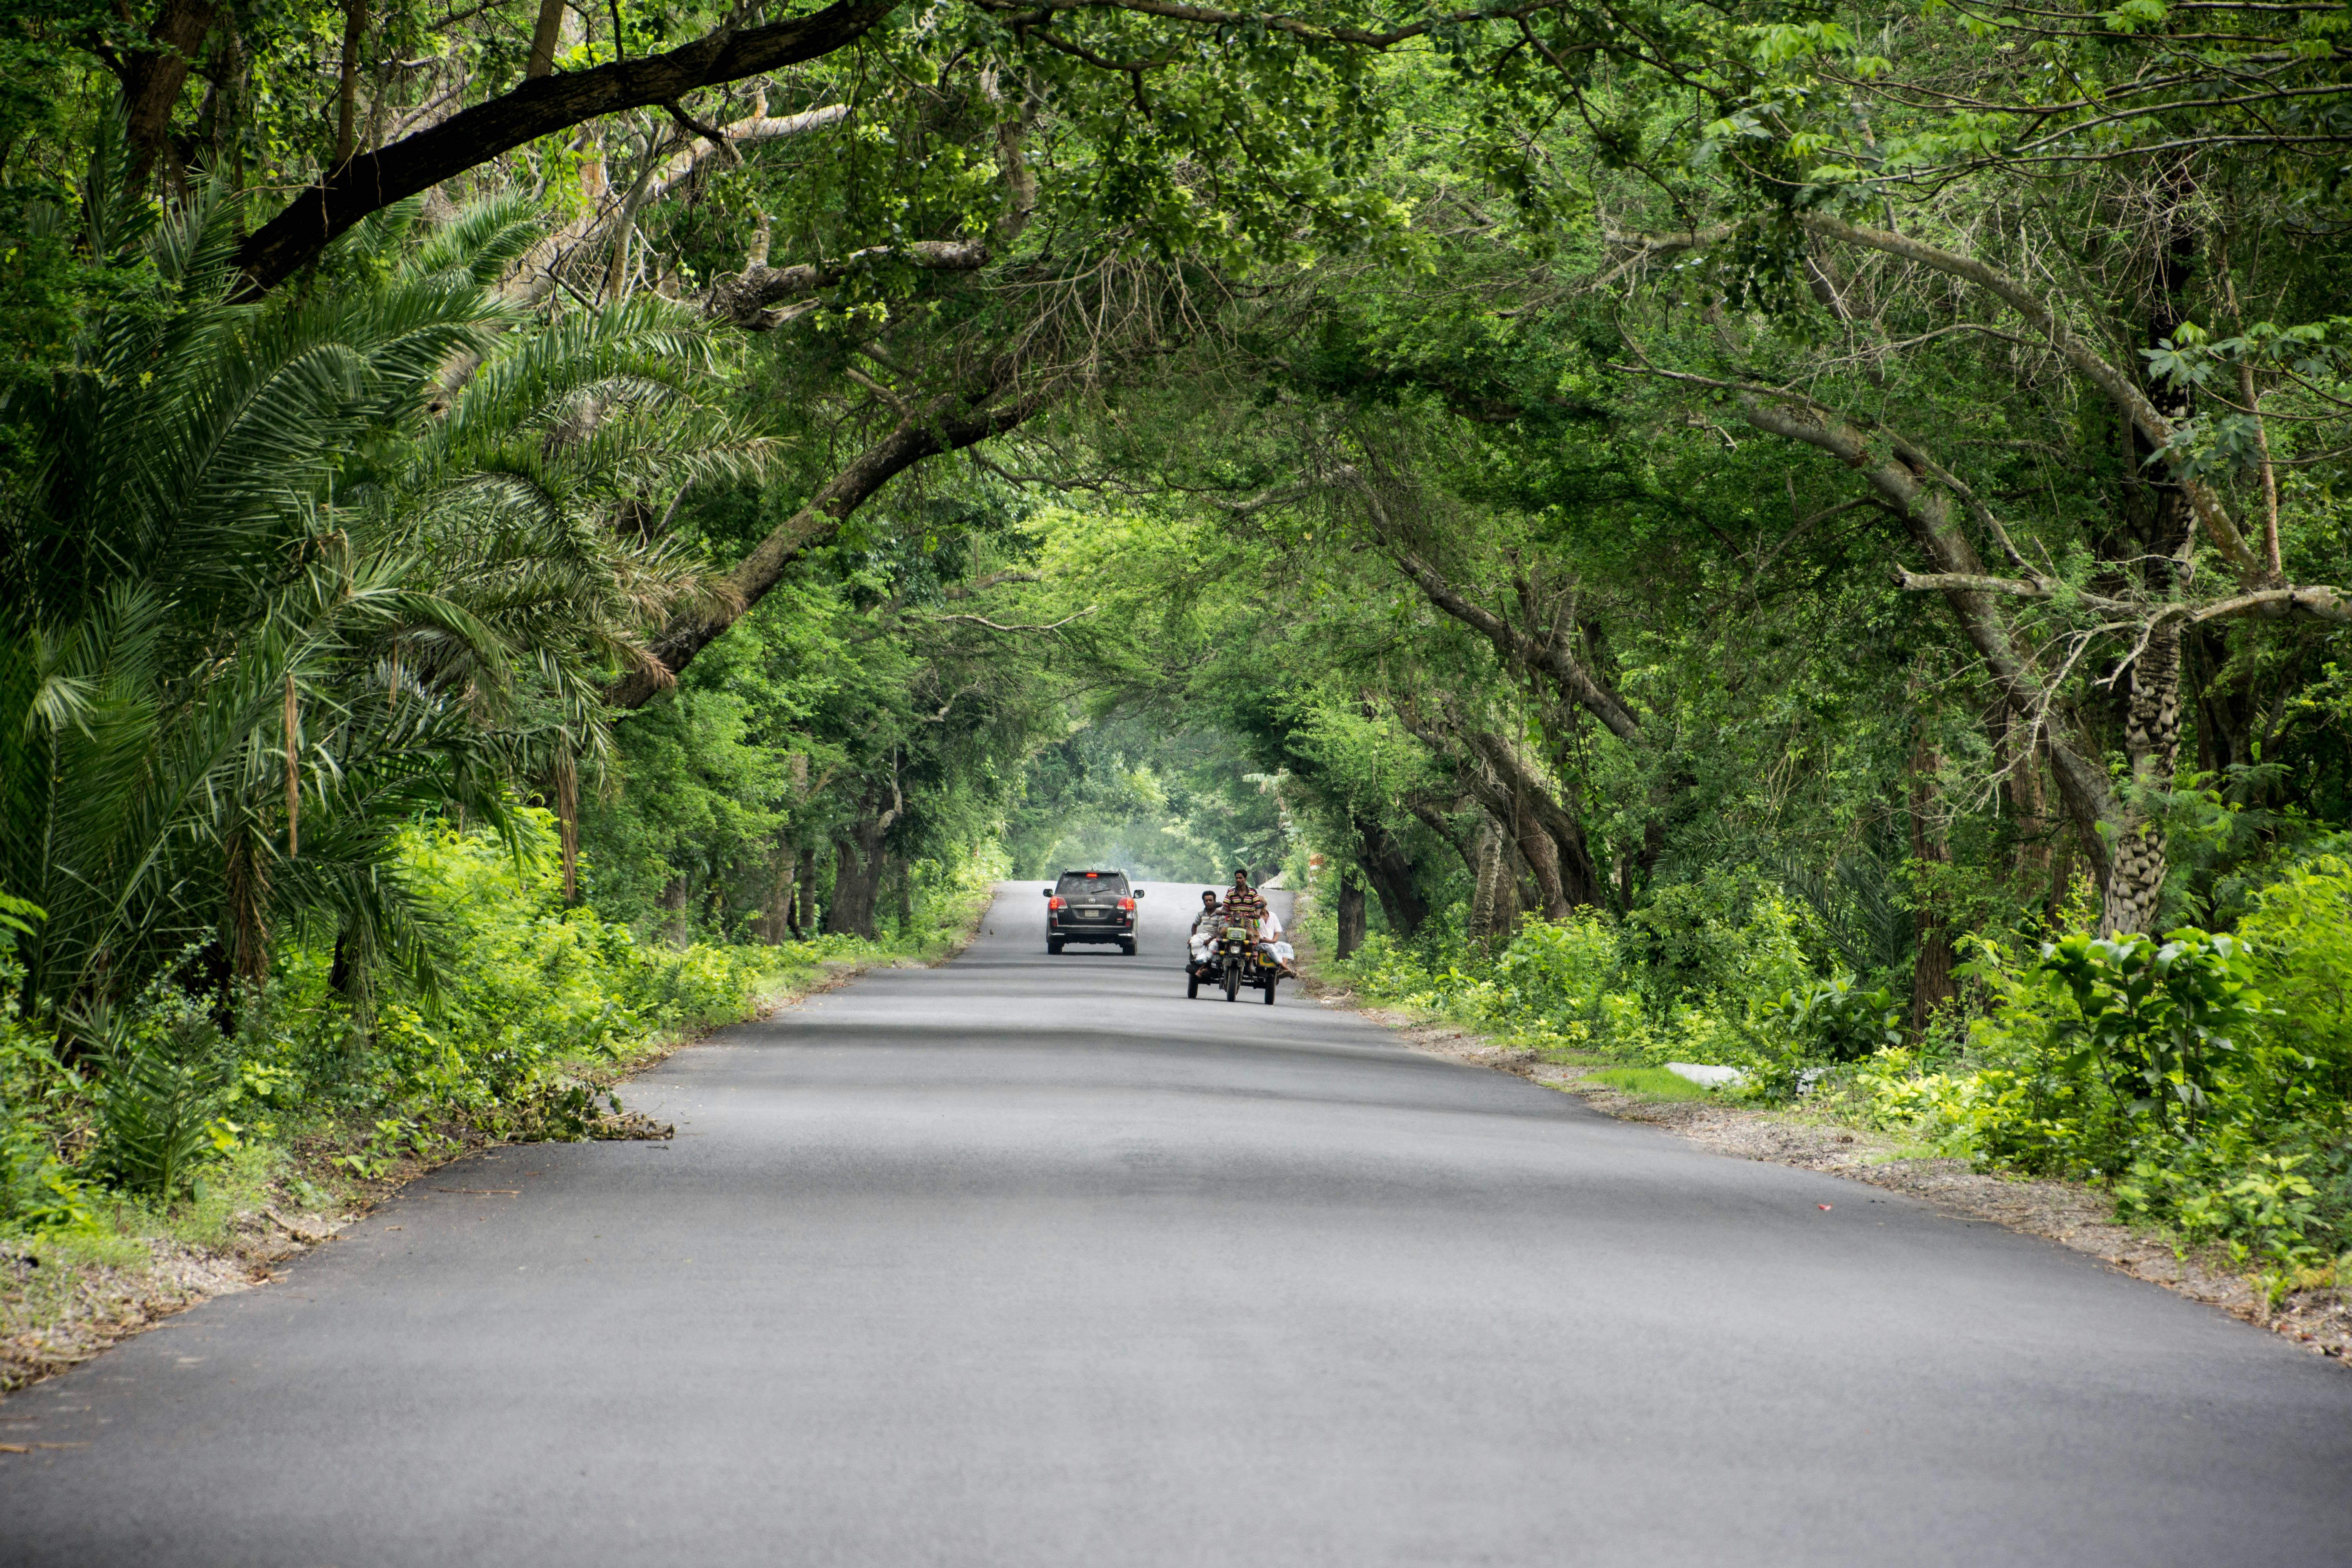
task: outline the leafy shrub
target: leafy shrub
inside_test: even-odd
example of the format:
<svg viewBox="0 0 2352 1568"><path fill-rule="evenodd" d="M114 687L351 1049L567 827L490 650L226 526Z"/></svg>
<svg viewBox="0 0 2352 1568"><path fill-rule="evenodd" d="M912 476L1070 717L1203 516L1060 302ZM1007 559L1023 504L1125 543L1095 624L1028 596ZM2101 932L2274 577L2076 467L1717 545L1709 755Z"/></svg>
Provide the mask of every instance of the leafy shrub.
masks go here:
<svg viewBox="0 0 2352 1568"><path fill-rule="evenodd" d="M103 1041L104 1062L93 1096L100 1140L91 1160L92 1173L124 1191L170 1203L187 1194L201 1196L201 1172L236 1148L236 1129L223 1120L235 1075L235 1064L216 1026L194 999L167 989L149 994L126 1027L93 1030Z"/></svg>
<svg viewBox="0 0 2352 1568"><path fill-rule="evenodd" d="M2335 1073L2345 1037L2338 990L2346 936L2334 921L2346 904L2347 875L2340 866L2316 865L2256 897L2256 910L2236 937L2182 928L2162 939L2063 937L2024 963L1983 942L1965 972L1990 994L1991 1012L1973 1024L1966 1058L1947 1071L1921 1072L1912 1052L1890 1051L1858 1083L1876 1117L1979 1164L2108 1181L2121 1218L2168 1226L2190 1243L2221 1242L2284 1281L2352 1240L2352 1153L2345 1145L2346 1104ZM2300 1007L2276 1008L2266 987L2274 984L2303 1002Z"/></svg>
<svg viewBox="0 0 2352 1568"><path fill-rule="evenodd" d="M42 911L26 901L0 893L0 1231L64 1226L86 1223L89 1219L83 1186L58 1155L43 1113L77 1087L74 1076L59 1063L47 1039L22 1018L20 991L25 972L15 956L15 938L30 932L32 923L43 918Z"/></svg>
<svg viewBox="0 0 2352 1568"><path fill-rule="evenodd" d="M1359 991L1380 1001L1444 1011L1501 1029L1538 1045L1601 1051L1654 1064L1670 1059L1756 1067L1771 1056L1762 1026L1765 985L1811 984L1801 934L1804 915L1771 889L1751 890L1744 911L1735 910L1725 886L1691 884L1699 893L1672 895L1669 909L1643 931L1587 910L1553 923L1528 916L1510 944L1490 961L1474 954L1456 931L1407 947L1375 932L1345 969ZM1646 968L1662 940L1669 942L1684 959L1673 982L1657 982Z"/></svg>
<svg viewBox="0 0 2352 1568"><path fill-rule="evenodd" d="M2332 853L2284 868L2277 880L2252 894L2252 910L2240 922L2239 932L2253 956L2254 977L2277 1010L2273 1032L2280 1043L2307 1058L2296 1075L2296 1088L2314 1108L2352 1103L2352 862Z"/></svg>
<svg viewBox="0 0 2352 1568"><path fill-rule="evenodd" d="M698 943L683 949L641 943L628 927L561 900L560 851L548 813L523 812L520 847L443 825L406 829L400 845L401 873L438 915L444 957L438 996L395 999L376 1018L374 1071L380 1102L436 1108L503 1129L506 1106L536 1104L567 1076L564 1062L616 1055L664 1033L741 1017L766 975L864 945L845 937L771 949Z"/></svg>
<svg viewBox="0 0 2352 1568"><path fill-rule="evenodd" d="M2242 1103L2252 1068L2261 1068L2254 1030L2270 1012L2252 983L2252 964L2243 942L2184 927L2160 942L2142 934L2105 940L2074 934L2044 945L2036 960L2021 966L1998 946L1979 941L1965 973L1991 994L1992 1011L1971 1027L1971 1069L1927 1077L1885 1099L1943 1142L1981 1162L2058 1173L2115 1173L2158 1145L2195 1141L2204 1130L2218 1095Z"/></svg>
<svg viewBox="0 0 2352 1568"><path fill-rule="evenodd" d="M1752 1001L1811 984L1815 975L1808 941L1818 936L1816 917L1777 887L1712 870L1699 879L1654 887L1646 904L1628 914L1619 932L1620 965L1624 981L1642 989L1654 1016L1668 1016L1679 1006L1695 1006L1742 1017Z"/></svg>
<svg viewBox="0 0 2352 1568"><path fill-rule="evenodd" d="M1904 1043L1903 1010L1886 988L1863 991L1852 976L1837 976L1800 990L1783 990L1767 1012L1768 1018L1806 1054L1822 1060L1847 1063Z"/></svg>
<svg viewBox="0 0 2352 1568"><path fill-rule="evenodd" d="M1492 991L1484 1010L1494 1022L1549 1036L1571 1046L1602 1045L1621 1038L1638 1026L1640 998L1623 984L1615 929L1598 914L1580 912L1557 923L1529 918L1493 966Z"/></svg>

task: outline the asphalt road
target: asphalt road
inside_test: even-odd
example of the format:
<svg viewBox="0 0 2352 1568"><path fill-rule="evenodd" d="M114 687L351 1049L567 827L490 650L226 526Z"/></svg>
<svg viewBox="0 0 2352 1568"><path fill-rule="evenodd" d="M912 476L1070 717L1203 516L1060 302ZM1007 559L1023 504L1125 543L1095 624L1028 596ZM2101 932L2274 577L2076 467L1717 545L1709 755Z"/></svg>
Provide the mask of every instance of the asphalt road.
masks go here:
<svg viewBox="0 0 2352 1568"><path fill-rule="evenodd" d="M1415 1056L1370 1026L1286 993L1276 1005L1183 1000L1176 960L1188 889L1151 888L1140 957L1087 949L1048 960L1034 884L1008 890L981 942L949 967L886 973L673 1058L630 1100L678 1122L676 1142L516 1147L444 1169L261 1289L215 1300L0 1407L0 1440L87 1445L0 1457L0 1563L89 1565L747 1564L1118 1568L1118 1564L2329 1564L2352 1563L2352 1376L2276 1339L2057 1247L1824 1176L1717 1156L1517 1079Z"/></svg>

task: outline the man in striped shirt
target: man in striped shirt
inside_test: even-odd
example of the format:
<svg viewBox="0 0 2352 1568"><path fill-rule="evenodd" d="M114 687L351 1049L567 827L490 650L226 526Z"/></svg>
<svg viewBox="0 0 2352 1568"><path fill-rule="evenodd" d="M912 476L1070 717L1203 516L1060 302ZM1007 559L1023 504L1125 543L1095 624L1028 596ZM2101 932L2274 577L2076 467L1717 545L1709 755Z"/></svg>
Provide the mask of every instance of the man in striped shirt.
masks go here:
<svg viewBox="0 0 2352 1568"><path fill-rule="evenodd" d="M1235 868L1232 886L1225 894L1219 913L1225 923L1241 925L1254 939L1257 936L1267 908L1261 895L1249 885L1245 868Z"/></svg>

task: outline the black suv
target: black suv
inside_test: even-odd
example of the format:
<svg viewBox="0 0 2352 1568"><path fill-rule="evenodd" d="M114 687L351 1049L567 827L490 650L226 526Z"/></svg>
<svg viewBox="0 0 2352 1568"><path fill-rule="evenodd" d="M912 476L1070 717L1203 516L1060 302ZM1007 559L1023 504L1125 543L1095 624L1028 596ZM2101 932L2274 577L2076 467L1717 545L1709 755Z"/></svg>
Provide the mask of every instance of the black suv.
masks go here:
<svg viewBox="0 0 2352 1568"><path fill-rule="evenodd" d="M1061 953L1066 942L1117 942L1127 955L1137 952L1137 900L1143 896L1142 889L1131 888L1126 874L1116 870L1066 870L1055 885L1043 890L1047 901L1046 947L1049 953Z"/></svg>

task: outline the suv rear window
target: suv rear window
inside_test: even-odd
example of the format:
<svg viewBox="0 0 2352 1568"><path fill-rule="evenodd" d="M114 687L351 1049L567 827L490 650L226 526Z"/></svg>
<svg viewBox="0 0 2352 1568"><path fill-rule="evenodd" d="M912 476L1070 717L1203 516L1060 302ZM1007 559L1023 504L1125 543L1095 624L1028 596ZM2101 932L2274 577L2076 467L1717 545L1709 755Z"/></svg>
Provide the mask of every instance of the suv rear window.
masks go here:
<svg viewBox="0 0 2352 1568"><path fill-rule="evenodd" d="M1065 897L1090 892L1108 893L1124 896L1128 891L1127 879L1121 871L1103 871L1099 872L1064 872L1057 884L1056 893Z"/></svg>

